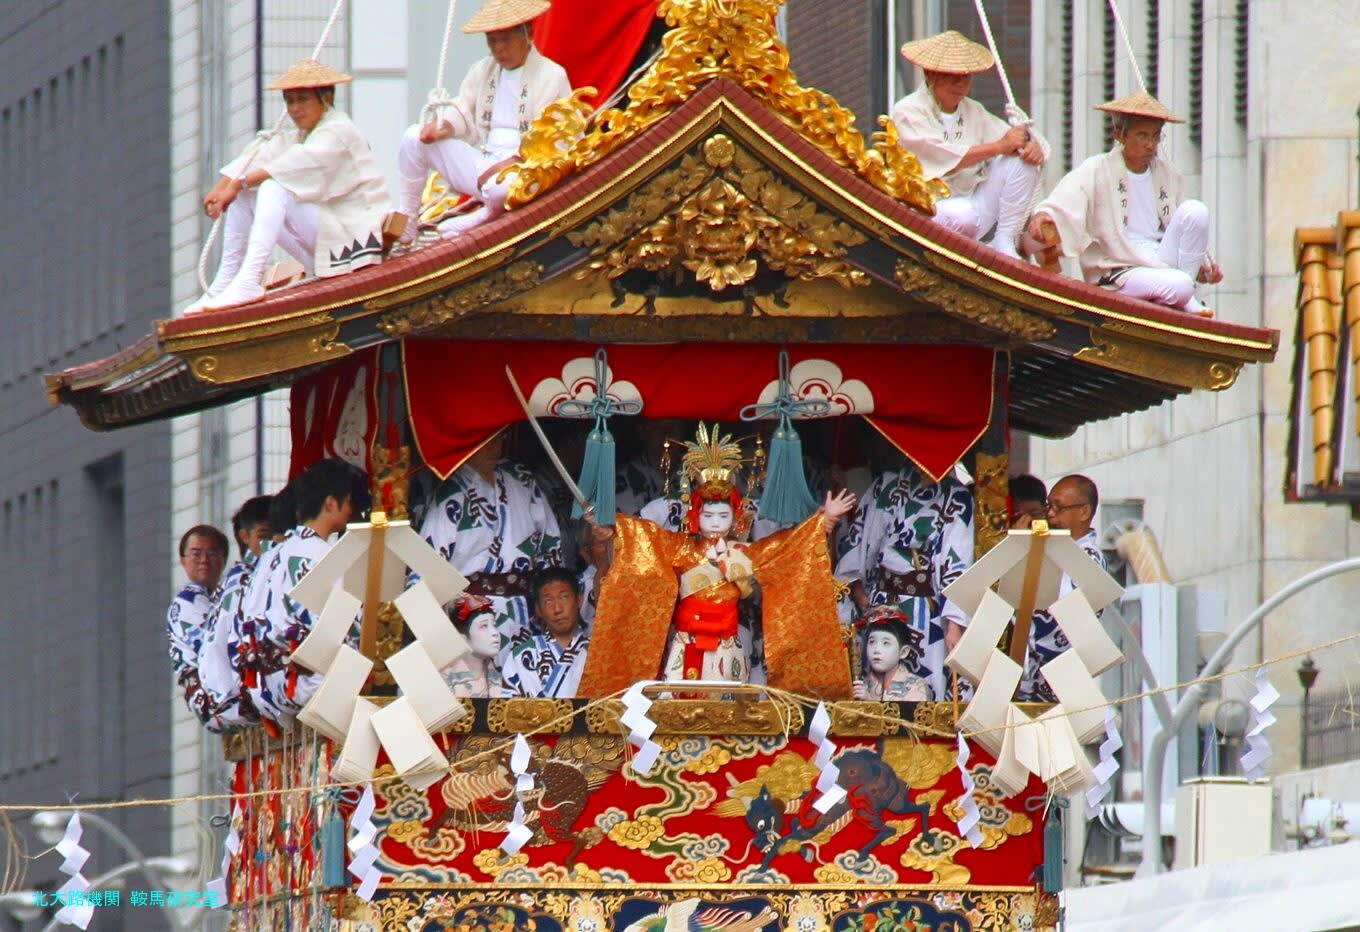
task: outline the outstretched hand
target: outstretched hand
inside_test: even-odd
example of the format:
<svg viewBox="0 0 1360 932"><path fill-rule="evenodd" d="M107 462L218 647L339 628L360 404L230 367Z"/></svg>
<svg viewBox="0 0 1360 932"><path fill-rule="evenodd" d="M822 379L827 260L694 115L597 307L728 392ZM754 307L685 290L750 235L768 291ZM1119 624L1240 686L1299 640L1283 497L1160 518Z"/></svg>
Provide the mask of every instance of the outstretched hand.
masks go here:
<svg viewBox="0 0 1360 932"><path fill-rule="evenodd" d="M825 521L830 528L834 528L841 518L855 509L856 499L854 494L848 490L842 490L834 495L830 492L827 493L825 503L822 509Z"/></svg>

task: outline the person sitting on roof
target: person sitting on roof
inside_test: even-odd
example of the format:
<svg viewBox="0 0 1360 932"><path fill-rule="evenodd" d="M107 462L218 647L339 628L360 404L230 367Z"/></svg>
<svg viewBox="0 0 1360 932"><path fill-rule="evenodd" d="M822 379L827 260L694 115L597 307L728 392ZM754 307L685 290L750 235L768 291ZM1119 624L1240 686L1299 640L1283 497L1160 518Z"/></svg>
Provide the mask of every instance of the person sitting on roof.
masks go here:
<svg viewBox="0 0 1360 932"><path fill-rule="evenodd" d="M382 227L392 204L384 178L366 139L348 116L334 107L335 86L353 78L311 59L303 59L267 88L280 91L297 132L276 134L261 143L258 151L248 150L221 170L221 179L203 201L205 213L214 220L226 210L222 259L209 291L188 307L184 313L238 305L263 296L262 274L276 244L296 259L309 275L335 276L382 260Z"/></svg>
<svg viewBox="0 0 1360 932"><path fill-rule="evenodd" d="M1048 157L1048 145L1035 131L1023 125L1010 126L969 96L973 74L992 69L995 60L988 49L951 30L930 38L907 43L900 50L904 58L924 69L924 84L895 104L891 115L902 145L917 156L926 177L941 177L950 187L951 195L936 202L935 222L972 239L980 239L996 226L989 244L1006 255L1018 259L1016 244L1038 188L1041 167Z"/></svg>
<svg viewBox="0 0 1360 932"><path fill-rule="evenodd" d="M408 126L397 157L402 189L399 209L408 219L403 241L413 239L419 218L421 197L430 171L438 171L452 190L481 202L480 208L440 224L441 233L451 238L502 213L510 181L497 175L517 160L522 135L550 103L571 95L570 83L563 67L539 53L532 43L532 20L550 8L547 0L489 0L463 28L464 33L485 33L490 55L472 65L455 100L450 102L433 122Z"/></svg>
<svg viewBox="0 0 1360 932"><path fill-rule="evenodd" d="M1113 114L1115 149L1089 158L1063 178L1045 200L1038 204L1028 234L1041 241L1044 223L1056 225L1064 255L1079 259L1085 280L1124 294L1208 317L1213 315L1194 295L1195 281L1211 284L1222 280L1222 273L1208 255L1209 210L1200 200L1184 199L1180 173L1157 154L1166 122L1185 122L1149 94L1137 93L1096 107Z"/></svg>

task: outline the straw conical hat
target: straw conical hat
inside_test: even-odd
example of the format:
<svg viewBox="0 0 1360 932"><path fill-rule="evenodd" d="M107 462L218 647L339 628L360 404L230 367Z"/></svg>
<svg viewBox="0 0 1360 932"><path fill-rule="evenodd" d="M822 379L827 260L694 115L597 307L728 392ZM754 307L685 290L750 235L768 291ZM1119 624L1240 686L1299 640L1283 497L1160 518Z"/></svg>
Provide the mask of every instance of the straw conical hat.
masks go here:
<svg viewBox="0 0 1360 932"><path fill-rule="evenodd" d="M1154 97L1144 92L1139 92L1095 106L1095 109L1108 112L1152 119L1173 123L1184 123L1185 121L1170 110Z"/></svg>
<svg viewBox="0 0 1360 932"><path fill-rule="evenodd" d="M302 89L326 87L351 82L352 76L336 70L314 59L303 59L291 66L284 74L267 86L266 90L281 90Z"/></svg>
<svg viewBox="0 0 1360 932"><path fill-rule="evenodd" d="M486 4L461 28L464 33L482 33L496 31L514 27L534 19L551 8L549 0L487 0Z"/></svg>
<svg viewBox="0 0 1360 932"><path fill-rule="evenodd" d="M994 58L987 48L970 40L955 30L950 30L932 37L907 43L902 46L901 53L906 60L928 71L952 74L972 74L986 71L994 66Z"/></svg>

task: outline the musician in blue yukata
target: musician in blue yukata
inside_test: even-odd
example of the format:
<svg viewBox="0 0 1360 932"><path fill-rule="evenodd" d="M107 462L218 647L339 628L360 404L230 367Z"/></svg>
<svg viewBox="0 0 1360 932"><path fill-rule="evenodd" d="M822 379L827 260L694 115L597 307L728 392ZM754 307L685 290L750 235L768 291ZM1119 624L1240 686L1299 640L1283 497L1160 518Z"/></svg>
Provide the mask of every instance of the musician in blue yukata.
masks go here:
<svg viewBox="0 0 1360 932"><path fill-rule="evenodd" d="M271 496L257 496L247 500L232 518L232 525L238 548L239 558L227 571L209 619L200 660L200 677L202 685L214 704L214 716L224 731L258 722L258 716L242 688L242 680L233 656L233 632L240 627L238 618L243 596L262 549L271 536L269 521Z"/></svg>
<svg viewBox="0 0 1360 932"><path fill-rule="evenodd" d="M964 612L940 594L972 565L974 549L974 504L972 494L953 469L934 483L911 463L881 473L864 496L841 546L836 576L851 580L851 593L860 614L875 606L890 605L900 610L923 639L922 650L914 661L914 673L926 680L936 700L948 698L943 657L962 634L968 620Z"/></svg>
<svg viewBox="0 0 1360 932"><path fill-rule="evenodd" d="M1105 562L1098 535L1093 528L1095 513L1099 503L1098 490L1094 482L1083 475L1068 475L1054 484L1048 496L1046 508L1049 527L1056 530L1066 530L1092 561L1104 569ZM1026 662L1017 698L1023 701L1055 703L1057 700L1039 668L1070 648L1070 644L1061 627L1047 610L1039 610L1033 614ZM1059 597L1066 595L1077 587L1065 572L1060 579Z"/></svg>
<svg viewBox="0 0 1360 932"><path fill-rule="evenodd" d="M578 576L563 568L552 568L540 573L534 580L534 604L539 631L522 637L513 645L510 656L502 671L503 693L506 697L574 698L586 663L589 639L581 620L582 593Z"/></svg>
<svg viewBox="0 0 1360 932"><path fill-rule="evenodd" d="M472 454L465 463L435 489L425 508L420 533L426 541L469 581L466 592L491 601L502 638L497 661L502 665L508 659L510 644L530 627L530 582L536 572L563 565L560 528L546 495L528 468L505 458L505 433L500 433Z"/></svg>
<svg viewBox="0 0 1360 932"><path fill-rule="evenodd" d="M258 685L249 691L260 716L279 726L289 727L320 684L321 674L306 674L288 662L289 654L300 645L312 628L313 618L306 608L290 599L289 593L330 549L332 536L342 533L349 522L366 520L371 500L366 473L347 462L333 458L319 461L298 477L294 482L295 504L300 523L263 556L249 584L241 609L246 623L252 626L261 655Z"/></svg>
<svg viewBox="0 0 1360 932"><path fill-rule="evenodd" d="M181 689L190 711L211 730L222 730L215 718L212 699L202 688L199 669L205 629L216 599L229 545L226 536L218 529L209 525L198 525L189 529L180 539L178 552L187 582L176 595L168 609L166 622L170 656L177 686Z"/></svg>

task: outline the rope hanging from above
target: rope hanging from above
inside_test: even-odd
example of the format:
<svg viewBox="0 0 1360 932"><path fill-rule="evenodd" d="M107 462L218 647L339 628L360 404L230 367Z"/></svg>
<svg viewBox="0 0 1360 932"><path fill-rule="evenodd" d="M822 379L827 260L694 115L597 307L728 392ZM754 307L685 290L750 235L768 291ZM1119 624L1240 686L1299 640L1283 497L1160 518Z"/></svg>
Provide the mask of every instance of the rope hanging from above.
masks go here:
<svg viewBox="0 0 1360 932"><path fill-rule="evenodd" d="M448 7L434 87L429 91L426 104L422 109L421 122L426 123L434 122L440 109L453 104L453 99L445 87L445 81L449 47L455 18L456 0L450 0Z"/></svg>
<svg viewBox="0 0 1360 932"><path fill-rule="evenodd" d="M590 401L569 399L558 404L556 412L559 416L580 418L593 417L595 422L588 436L578 485L586 499L594 504L596 522L602 525L614 525L616 513L616 445L608 426L608 419L615 414L634 416L641 414L642 403L636 400L611 398L608 393L610 378L607 351L601 347L594 355L595 395ZM580 518L584 511L577 501L572 508L572 518Z"/></svg>
<svg viewBox="0 0 1360 932"><path fill-rule="evenodd" d="M248 147L238 175L237 180L244 178L248 173L257 155L264 144L278 135L287 116L286 106L279 115L271 129L259 131ZM224 210L215 220L200 254L197 269L199 283L203 293L208 294L207 264L212 249L220 233L225 214ZM309 59L317 60L344 7L344 0L336 0L330 15Z"/></svg>
<svg viewBox="0 0 1360 932"><path fill-rule="evenodd" d="M1109 8L1130 65L1133 70L1140 94L1147 95L1147 88L1130 40L1121 16L1118 5L1118 0L1107 0Z"/></svg>
<svg viewBox="0 0 1360 932"><path fill-rule="evenodd" d="M778 423L771 439L764 488L758 505L761 518L782 524L799 523L816 510L817 504L808 487L803 462L801 439L792 423L792 417L824 417L830 414L830 403L823 399L798 399L792 393L789 376L790 368L788 352L780 350L777 396L772 402L747 405L740 412L740 419L745 422L777 417Z"/></svg>
<svg viewBox="0 0 1360 932"><path fill-rule="evenodd" d="M1030 125L1033 121L1017 103L999 50L996 44L982 0L973 0L1000 79L1007 101L1005 111L1009 125Z"/></svg>

